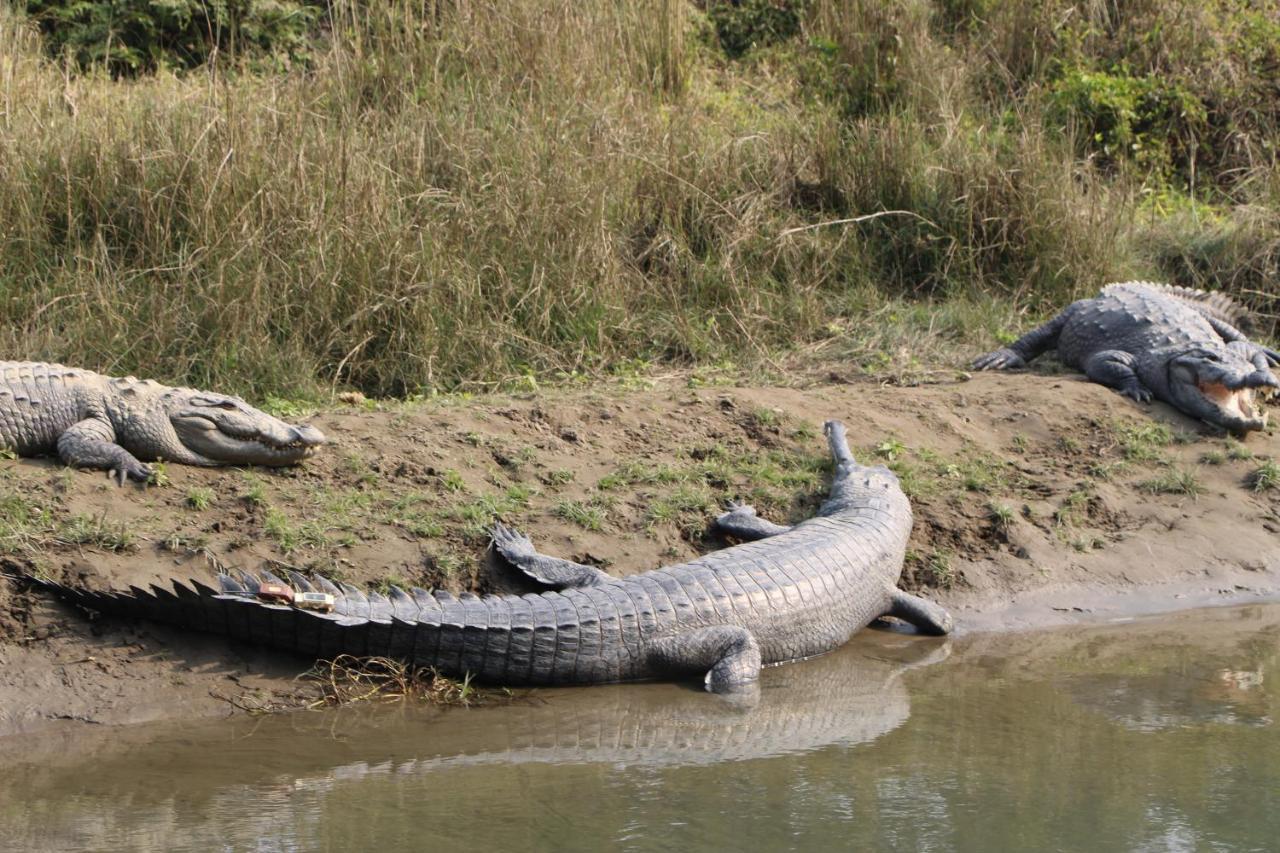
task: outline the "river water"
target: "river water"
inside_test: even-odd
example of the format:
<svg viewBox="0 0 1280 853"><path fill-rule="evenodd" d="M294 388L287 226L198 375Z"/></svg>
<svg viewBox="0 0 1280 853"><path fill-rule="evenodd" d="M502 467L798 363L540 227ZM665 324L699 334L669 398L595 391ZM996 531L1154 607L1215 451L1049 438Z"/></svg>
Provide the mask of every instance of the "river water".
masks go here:
<svg viewBox="0 0 1280 853"><path fill-rule="evenodd" d="M508 703L475 708L361 708L169 726L71 732L0 745L0 848L19 850L144 850L148 851L405 850L1088 850L1280 851L1280 605L1202 611L1123 624L943 641L868 630L834 655L765 671L759 696L735 705L682 685L656 684L537 691Z"/></svg>

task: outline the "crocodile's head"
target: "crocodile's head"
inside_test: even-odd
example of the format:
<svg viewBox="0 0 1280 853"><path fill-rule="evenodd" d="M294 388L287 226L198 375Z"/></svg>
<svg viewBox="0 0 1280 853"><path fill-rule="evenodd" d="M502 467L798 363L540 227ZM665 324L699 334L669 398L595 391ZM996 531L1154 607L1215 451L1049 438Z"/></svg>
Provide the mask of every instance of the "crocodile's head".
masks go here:
<svg viewBox="0 0 1280 853"><path fill-rule="evenodd" d="M249 405L239 398L188 389L176 389L167 396L165 407L171 425L184 450L198 458L181 460L194 464L213 465L250 465L281 466L295 464L313 455L325 441L324 433L310 425L292 426Z"/></svg>
<svg viewBox="0 0 1280 853"><path fill-rule="evenodd" d="M1265 428L1268 419L1264 407L1264 399L1275 395L1280 383L1270 370L1258 368L1241 354L1225 346L1199 344L1174 352L1166 361L1166 376L1172 403L1184 412L1231 432L1241 434Z"/></svg>

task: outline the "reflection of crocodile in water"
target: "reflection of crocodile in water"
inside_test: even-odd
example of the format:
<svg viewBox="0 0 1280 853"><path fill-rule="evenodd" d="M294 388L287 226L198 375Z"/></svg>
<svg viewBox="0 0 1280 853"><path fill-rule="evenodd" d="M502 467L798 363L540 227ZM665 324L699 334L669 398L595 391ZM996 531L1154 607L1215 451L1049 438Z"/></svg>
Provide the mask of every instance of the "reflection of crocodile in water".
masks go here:
<svg viewBox="0 0 1280 853"><path fill-rule="evenodd" d="M343 653L392 657L497 684L595 683L705 674L707 689L726 692L754 683L762 666L827 653L878 617L892 614L932 634L948 632L952 619L941 607L896 589L912 521L911 508L894 475L885 468L859 466L850 454L842 424L829 421L825 428L836 468L829 497L814 517L789 528L762 521L750 507L738 507L717 519L719 528L748 542L677 565L617 580L595 568L537 554L527 539L500 525L493 535L498 553L551 591L521 596L476 596L393 589L385 596L318 579L317 584L337 600L335 613L321 614L259 601L257 579L222 577L223 593L196 592L176 583L176 594L157 589L119 594L82 591L36 581L89 608L168 621L322 658ZM290 580L303 591L313 591L312 581L292 572Z"/></svg>

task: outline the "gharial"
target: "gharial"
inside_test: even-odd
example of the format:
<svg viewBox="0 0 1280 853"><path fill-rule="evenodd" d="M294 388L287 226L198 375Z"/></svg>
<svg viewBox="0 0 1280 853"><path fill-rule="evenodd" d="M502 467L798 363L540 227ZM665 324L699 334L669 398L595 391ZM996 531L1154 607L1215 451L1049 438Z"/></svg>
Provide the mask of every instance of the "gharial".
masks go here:
<svg viewBox="0 0 1280 853"><path fill-rule="evenodd" d="M236 397L128 377L116 378L58 364L25 362L0 362L0 445L24 457L54 452L69 466L110 470L122 486L127 478L144 481L152 475L152 468L141 460L165 460L192 465L290 465L311 456L326 438L313 426L292 426L253 407Z"/></svg>
<svg viewBox="0 0 1280 853"><path fill-rule="evenodd" d="M977 358L973 367L983 370L1017 368L1055 346L1063 364L1080 369L1091 379L1141 403L1157 398L1193 417L1237 434L1264 429L1268 421L1260 397L1274 395L1280 384L1270 368L1280 364L1280 353L1248 340L1235 326L1246 311L1224 294L1148 282L1133 281L1106 285L1097 297L1074 302L1053 319L1005 347Z"/></svg>
<svg viewBox="0 0 1280 853"><path fill-rule="evenodd" d="M341 654L383 656L434 667L444 674L504 685L614 682L700 675L711 692L732 692L756 682L761 666L811 657L836 648L878 617L893 615L932 635L949 633L953 619L940 606L896 588L912 523L912 509L894 474L884 467L859 466L849 451L842 424L832 421L824 426L836 466L830 493L814 517L787 528L762 520L749 506L736 506L715 521L720 530L745 541L688 562L618 579L594 567L539 554L527 538L500 524L492 532L496 552L547 590L523 595L463 595L393 588L385 595L288 572L297 591L332 594L336 607L326 614L261 600L259 584L285 584L270 573L219 576L221 591L175 583L173 592L156 587L119 593L85 591L38 579L31 581L90 609L169 622L325 659Z"/></svg>

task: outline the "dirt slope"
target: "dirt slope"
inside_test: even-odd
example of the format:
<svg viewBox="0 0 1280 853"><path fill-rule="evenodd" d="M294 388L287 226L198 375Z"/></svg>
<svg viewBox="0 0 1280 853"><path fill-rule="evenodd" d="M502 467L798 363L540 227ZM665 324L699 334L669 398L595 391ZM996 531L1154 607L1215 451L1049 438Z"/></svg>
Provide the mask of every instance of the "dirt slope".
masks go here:
<svg viewBox="0 0 1280 853"><path fill-rule="evenodd" d="M705 531L717 508L730 498L746 499L774 519L802 519L823 496L826 460L820 425L828 416L845 420L858 456L893 465L914 500L917 521L903 583L953 607L963 630L1042 624L1276 595L1280 582L1280 488L1255 489L1256 476L1280 450L1276 434L1251 436L1243 446L1209 433L1161 405L1139 406L1075 377L985 374L941 384L897 388L864 382L804 388L690 387L684 382L380 406L361 403L314 416L333 446L305 467L276 471L207 470L168 465L162 486L115 488L100 473L68 471L52 460L0 461L0 541L8 566L94 586L117 588L188 577L210 578L217 568L298 567L361 583L394 582L487 590L522 589L517 580L486 559L484 529L496 516L525 528L544 551L598 564L617 574L640 571L724 545ZM306 663L148 625L93 622L40 596L0 583L0 733L39 729L64 719L116 723L225 713L300 690L293 678Z"/></svg>

